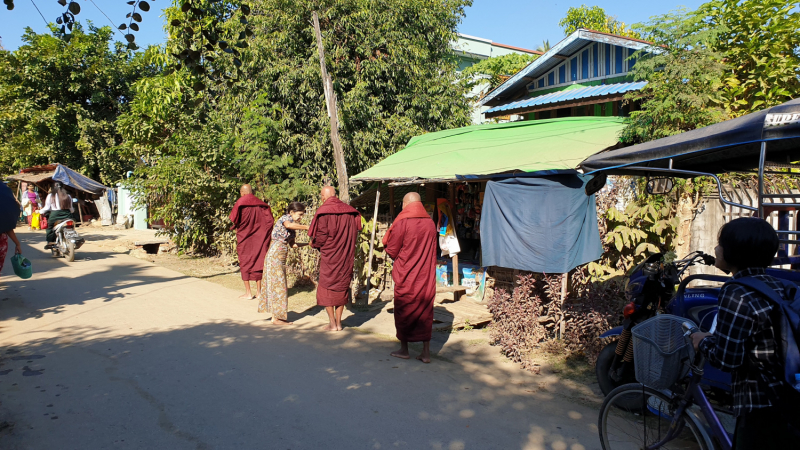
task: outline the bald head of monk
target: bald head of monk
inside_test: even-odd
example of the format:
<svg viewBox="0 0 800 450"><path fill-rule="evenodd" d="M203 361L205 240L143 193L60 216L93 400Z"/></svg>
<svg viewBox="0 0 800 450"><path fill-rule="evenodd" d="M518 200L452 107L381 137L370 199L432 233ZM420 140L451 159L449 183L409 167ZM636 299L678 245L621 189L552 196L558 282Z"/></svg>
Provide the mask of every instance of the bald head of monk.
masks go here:
<svg viewBox="0 0 800 450"><path fill-rule="evenodd" d="M329 198L334 197L336 196L336 192L334 188L331 186L324 186L321 191L321 198L323 202L323 203L329 199Z"/></svg>
<svg viewBox="0 0 800 450"><path fill-rule="evenodd" d="M419 194L415 192L409 192L404 196L403 201L403 208L405 208L408 204L416 202L421 202L421 198Z"/></svg>
<svg viewBox="0 0 800 450"><path fill-rule="evenodd" d="M241 186L240 191L240 195L243 196L251 194L253 194L253 190L250 184L245 184Z"/></svg>

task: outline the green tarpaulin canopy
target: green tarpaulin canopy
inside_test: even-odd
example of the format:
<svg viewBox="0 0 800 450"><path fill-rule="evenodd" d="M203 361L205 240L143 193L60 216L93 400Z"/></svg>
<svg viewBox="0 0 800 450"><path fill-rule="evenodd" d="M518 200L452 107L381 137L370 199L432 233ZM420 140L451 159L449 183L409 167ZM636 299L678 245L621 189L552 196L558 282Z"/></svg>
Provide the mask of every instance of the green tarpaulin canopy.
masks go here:
<svg viewBox="0 0 800 450"><path fill-rule="evenodd" d="M617 144L619 132L623 127L623 119L616 117L598 117L588 116L472 126L425 134L412 138L404 149L388 157L371 168L351 178L352 181L378 181L449 180L456 179L456 175L488 175L513 172L550 172L574 169L587 157Z"/></svg>

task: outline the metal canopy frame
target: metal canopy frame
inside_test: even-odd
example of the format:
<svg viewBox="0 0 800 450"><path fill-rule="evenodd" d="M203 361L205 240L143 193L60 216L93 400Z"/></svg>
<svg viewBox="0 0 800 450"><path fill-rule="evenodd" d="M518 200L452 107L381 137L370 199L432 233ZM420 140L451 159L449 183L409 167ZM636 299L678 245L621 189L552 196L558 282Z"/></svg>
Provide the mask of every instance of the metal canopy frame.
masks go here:
<svg viewBox="0 0 800 450"><path fill-rule="evenodd" d="M764 174L787 174L784 172L766 171L767 161L767 142L762 140L759 154L757 200L757 207L746 205L726 198L725 190L717 174L677 169L673 167L673 159L669 158L669 168L662 168L631 165L626 168L639 171L672 174L693 178L704 176L713 178L717 185L719 200L726 205L755 212L762 218L766 218L765 212L772 212L778 210L779 212L800 211L800 194L771 194L765 193ZM800 239L794 239L780 238L779 243L800 245ZM800 231L784 230L777 230L779 235L800 235ZM776 200L793 200L789 202L776 203ZM788 169L797 168L793 165L786 164Z"/></svg>

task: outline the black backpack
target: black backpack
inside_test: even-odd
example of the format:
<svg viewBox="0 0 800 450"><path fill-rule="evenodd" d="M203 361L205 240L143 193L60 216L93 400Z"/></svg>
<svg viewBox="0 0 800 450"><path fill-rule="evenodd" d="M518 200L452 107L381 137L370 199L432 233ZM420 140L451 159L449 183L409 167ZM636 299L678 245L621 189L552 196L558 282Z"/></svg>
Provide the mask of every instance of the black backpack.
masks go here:
<svg viewBox="0 0 800 450"><path fill-rule="evenodd" d="M760 293L773 305L773 325L776 330L775 337L778 347L778 354L784 374L775 374L785 382L787 388L782 391L780 397L772 400L777 403L791 406L791 408L797 408L800 397L800 384L796 379L796 374L800 374L800 352L798 342L800 335L800 288L795 284L786 280L777 279L783 286L789 300L782 297L777 292L764 282L754 277L742 277L729 282L748 287Z"/></svg>

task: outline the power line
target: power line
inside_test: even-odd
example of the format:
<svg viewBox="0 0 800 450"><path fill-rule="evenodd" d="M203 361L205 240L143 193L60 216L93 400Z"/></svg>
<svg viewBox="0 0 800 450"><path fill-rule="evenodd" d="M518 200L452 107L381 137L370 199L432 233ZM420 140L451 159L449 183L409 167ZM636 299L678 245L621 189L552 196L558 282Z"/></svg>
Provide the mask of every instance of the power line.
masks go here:
<svg viewBox="0 0 800 450"><path fill-rule="evenodd" d="M123 34L117 27L112 20L105 12L101 10L94 0L90 0L90 1L108 20L110 24L111 22L112 28L112 29L116 30L118 33Z"/></svg>
<svg viewBox="0 0 800 450"><path fill-rule="evenodd" d="M31 2L35 8L39 13L45 23L45 25L49 27L49 23L44 16L35 3L34 0L31 0Z"/></svg>

